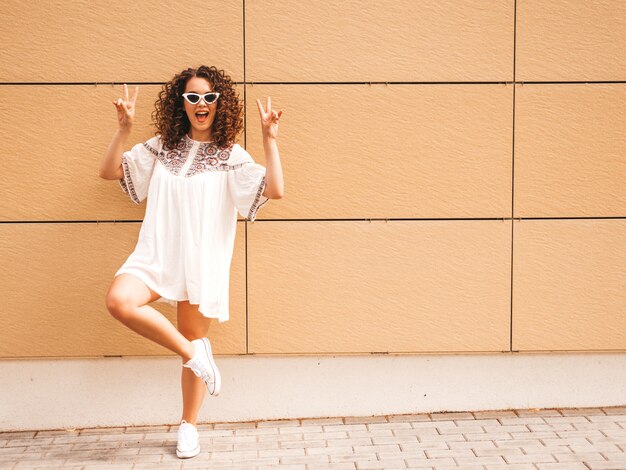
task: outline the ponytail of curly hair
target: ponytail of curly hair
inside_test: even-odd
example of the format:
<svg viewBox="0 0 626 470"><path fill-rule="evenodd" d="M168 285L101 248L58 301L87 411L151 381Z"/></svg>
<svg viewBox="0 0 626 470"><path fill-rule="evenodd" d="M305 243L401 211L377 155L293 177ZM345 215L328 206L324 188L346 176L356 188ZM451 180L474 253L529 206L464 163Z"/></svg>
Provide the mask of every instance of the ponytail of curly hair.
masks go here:
<svg viewBox="0 0 626 470"><path fill-rule="evenodd" d="M176 147L184 136L190 129L191 125L185 111L182 94L183 94L188 80L193 77L201 77L206 79L213 85L213 90L220 93L217 103L216 115L211 127L213 139L218 147L226 148L235 142L237 136L243 129L243 107L239 101L239 95L232 80L223 70L219 70L215 67L202 65L196 69L189 68L174 76L172 80L164 84L162 89L159 93L152 116L156 133L161 135L164 147L171 149Z"/></svg>

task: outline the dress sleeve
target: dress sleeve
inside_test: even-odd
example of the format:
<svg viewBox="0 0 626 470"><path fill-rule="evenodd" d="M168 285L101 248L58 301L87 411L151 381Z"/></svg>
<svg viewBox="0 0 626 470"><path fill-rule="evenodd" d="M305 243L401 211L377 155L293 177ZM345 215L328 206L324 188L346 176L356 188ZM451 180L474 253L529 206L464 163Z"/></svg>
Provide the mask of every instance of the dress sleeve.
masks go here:
<svg viewBox="0 0 626 470"><path fill-rule="evenodd" d="M259 209L269 201L269 198L262 195L266 184L265 177L266 171L265 167L255 162L250 155L245 149L240 148L243 158L241 162L235 165L235 168L228 171L228 187L230 196L237 210L241 216L254 222Z"/></svg>
<svg viewBox="0 0 626 470"><path fill-rule="evenodd" d="M134 203L138 204L147 197L149 185L159 148L159 137L156 136L143 143L139 143L133 146L132 149L123 153L122 158L123 177L119 181L120 186L124 193L128 195Z"/></svg>

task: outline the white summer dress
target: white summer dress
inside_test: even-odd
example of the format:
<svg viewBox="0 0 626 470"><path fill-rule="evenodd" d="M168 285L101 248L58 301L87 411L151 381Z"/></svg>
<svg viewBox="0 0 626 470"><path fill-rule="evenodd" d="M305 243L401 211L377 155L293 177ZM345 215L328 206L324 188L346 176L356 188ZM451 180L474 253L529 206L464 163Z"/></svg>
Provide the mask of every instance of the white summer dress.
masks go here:
<svg viewBox="0 0 626 470"><path fill-rule="evenodd" d="M237 214L253 222L258 211L269 199L262 195L265 185L265 167L256 163L248 152L236 143L225 149L219 149L214 143L195 141L185 135L174 149L165 149L159 134L145 142L136 144L131 150L123 153L122 160L124 176L118 181L122 189L136 205L147 197L146 211L135 249L115 274L132 273L161 296L157 301L176 305L177 301L186 300L199 306L199 310L204 316L218 319L220 323L229 320L229 277L236 230Z"/></svg>

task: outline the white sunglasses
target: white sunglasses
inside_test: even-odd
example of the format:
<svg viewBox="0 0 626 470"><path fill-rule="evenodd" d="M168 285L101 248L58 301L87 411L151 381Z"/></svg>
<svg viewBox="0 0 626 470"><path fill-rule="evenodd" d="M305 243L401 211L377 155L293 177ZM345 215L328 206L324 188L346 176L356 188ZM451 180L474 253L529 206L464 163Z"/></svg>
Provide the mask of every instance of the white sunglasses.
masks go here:
<svg viewBox="0 0 626 470"><path fill-rule="evenodd" d="M201 95L197 93L190 92L181 94L185 100L191 104L196 104L200 102L200 98L204 100L206 104L211 104L217 101L220 94L219 92L209 92L205 94Z"/></svg>

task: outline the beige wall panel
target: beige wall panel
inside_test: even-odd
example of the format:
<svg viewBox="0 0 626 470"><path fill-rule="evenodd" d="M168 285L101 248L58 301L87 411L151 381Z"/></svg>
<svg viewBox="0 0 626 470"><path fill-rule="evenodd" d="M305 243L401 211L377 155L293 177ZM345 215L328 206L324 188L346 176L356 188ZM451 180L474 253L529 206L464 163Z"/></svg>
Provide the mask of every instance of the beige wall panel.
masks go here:
<svg viewBox="0 0 626 470"><path fill-rule="evenodd" d="M515 217L626 216L626 125L626 84L594 84L538 85L516 85L515 136Z"/></svg>
<svg viewBox="0 0 626 470"><path fill-rule="evenodd" d="M516 81L594 81L623 80L626 75L626 57L623 52L626 48L626 3L622 0L583 1L567 0L517 0L516 23Z"/></svg>
<svg viewBox="0 0 626 470"><path fill-rule="evenodd" d="M117 180L105 180L98 177L100 164L118 126L115 107L111 102L123 95L123 87L106 85L46 86L24 86L0 86L0 111L3 117L0 127L0 132L12 138L0 140L0 154L5 168L10 169L0 188L0 221L83 220L139 220L143 218L146 202L136 205L121 189ZM134 144L145 141L152 136L151 114L161 85L140 85L137 101L136 124L124 150L130 150ZM243 101L243 87L237 88ZM243 132L238 138L243 146ZM33 106L37 108L36 116L32 111ZM128 92L134 93L134 86Z"/></svg>
<svg viewBox="0 0 626 470"><path fill-rule="evenodd" d="M285 181L285 197L276 204L270 204L261 217L330 218L477 217L510 217L512 183L512 85L388 85L255 85L247 87L247 149L254 155L263 155L259 113L256 102L257 97L266 105L267 95L271 96L273 109L285 108L279 131L279 148Z"/></svg>
<svg viewBox="0 0 626 470"><path fill-rule="evenodd" d="M249 0L245 2L246 16L246 73L248 81L290 81L321 82L340 81L509 81L513 79L514 27L514 0L479 1L475 0L425 0L418 2L411 0L376 2L353 0L338 2L318 2Z"/></svg>
<svg viewBox="0 0 626 470"><path fill-rule="evenodd" d="M554 351L626 350L626 266L624 255L626 251L626 220L528 220L516 221L514 226L513 297L513 349L524 351Z"/></svg>
<svg viewBox="0 0 626 470"><path fill-rule="evenodd" d="M391 352L395 353L428 352L492 352L509 350L510 297L511 221L353 221L303 222L275 221L250 224L248 229L249 353L290 353L297 354Z"/></svg>
<svg viewBox="0 0 626 470"><path fill-rule="evenodd" d="M35 2L3 0L3 25L0 31L0 82L117 82L166 81L185 68L204 64L223 69L237 81L243 81L243 7L240 1L218 0L210 3L197 0L178 2L132 1L94 2L86 0L51 0ZM33 110L32 101L27 107Z"/></svg>
<svg viewBox="0 0 626 470"><path fill-rule="evenodd" d="M115 355L174 355L174 353L134 332L111 316L105 306L105 297L114 274L135 247L140 226L136 223L111 223L35 224L0 224L0 258L2 262L0 270L0 357L73 357ZM231 269L230 292L230 320L221 324L216 320L212 320L209 332L215 354L244 354L246 350L244 223L239 223ZM161 302L150 303L176 325L176 307Z"/></svg>

